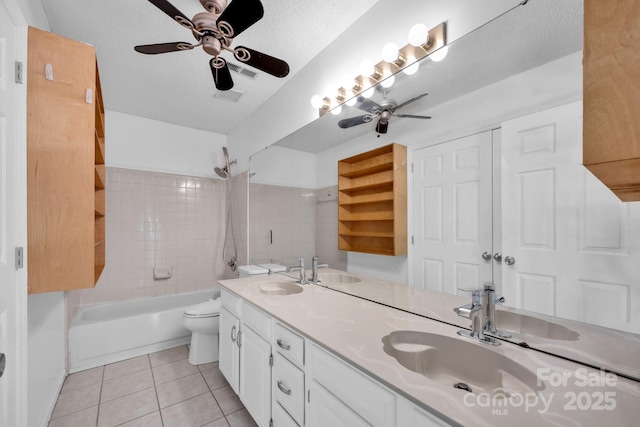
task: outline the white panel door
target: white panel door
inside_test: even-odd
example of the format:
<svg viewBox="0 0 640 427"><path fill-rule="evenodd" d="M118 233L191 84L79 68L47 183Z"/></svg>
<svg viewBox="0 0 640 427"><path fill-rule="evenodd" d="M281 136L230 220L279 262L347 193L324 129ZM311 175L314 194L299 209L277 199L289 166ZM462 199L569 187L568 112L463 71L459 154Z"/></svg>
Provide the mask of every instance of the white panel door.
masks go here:
<svg viewBox="0 0 640 427"><path fill-rule="evenodd" d="M271 417L271 367L270 363L271 345L250 328L243 324L240 337L238 338L240 346L240 388L239 397L249 413L260 427L268 427Z"/></svg>
<svg viewBox="0 0 640 427"><path fill-rule="evenodd" d="M482 287L484 281L492 281L492 261L481 258L484 251L491 255L492 249L492 133L488 131L414 151L413 197L414 203L414 286L437 291L456 293L458 289Z"/></svg>
<svg viewBox="0 0 640 427"><path fill-rule="evenodd" d="M577 102L503 123L502 129L502 250L503 256L502 271L503 291L508 304L528 310L640 333L640 286L638 279L640 260L640 204L621 202L582 166L582 102ZM506 256L514 257L516 263L510 266L503 263Z"/></svg>
<svg viewBox="0 0 640 427"><path fill-rule="evenodd" d="M25 186L26 174L21 180L18 176L19 170L17 166L24 146L23 135L18 126L24 120L19 113L20 97L24 95L24 89L15 83L14 66L17 57L19 38L17 26L8 9L6 3L2 0L0 4L0 368L3 372L0 378L0 426L26 425L23 407L26 387L25 376L26 367L25 362L26 358L24 342L24 304L26 300L20 292L25 292L15 266L15 248L18 244L18 230L25 225L20 219L20 214L26 218L26 214L21 205L17 190Z"/></svg>

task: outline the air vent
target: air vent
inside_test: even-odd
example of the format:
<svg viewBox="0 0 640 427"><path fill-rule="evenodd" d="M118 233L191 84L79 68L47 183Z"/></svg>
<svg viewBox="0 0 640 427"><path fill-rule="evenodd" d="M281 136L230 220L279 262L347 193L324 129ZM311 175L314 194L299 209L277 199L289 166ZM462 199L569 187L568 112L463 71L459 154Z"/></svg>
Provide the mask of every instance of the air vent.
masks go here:
<svg viewBox="0 0 640 427"><path fill-rule="evenodd" d="M227 100L232 102L236 102L241 98L244 93L244 92L239 91L235 90L231 89L233 90L221 91L217 91L214 96L214 98L222 99Z"/></svg>
<svg viewBox="0 0 640 427"><path fill-rule="evenodd" d="M255 80L258 75L259 74L251 70L245 68L237 64L229 62L227 62L228 66L229 69L234 72L250 79Z"/></svg>

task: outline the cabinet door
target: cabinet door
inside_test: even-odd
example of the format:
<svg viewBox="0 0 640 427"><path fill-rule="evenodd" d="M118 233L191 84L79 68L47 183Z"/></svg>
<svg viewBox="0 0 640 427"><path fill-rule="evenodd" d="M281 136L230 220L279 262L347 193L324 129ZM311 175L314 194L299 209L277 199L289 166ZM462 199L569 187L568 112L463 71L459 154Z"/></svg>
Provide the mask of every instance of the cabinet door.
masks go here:
<svg viewBox="0 0 640 427"><path fill-rule="evenodd" d="M309 397L307 401L307 412L306 427L313 427L342 426L357 427L361 427L370 426L364 420L357 415L348 407L325 389L320 384L315 381L311 381L309 385Z"/></svg>
<svg viewBox="0 0 640 427"><path fill-rule="evenodd" d="M237 394L239 390L239 349L237 345L237 338L240 326L239 320L225 308L221 306L220 315L219 352L219 368L234 391Z"/></svg>
<svg viewBox="0 0 640 427"><path fill-rule="evenodd" d="M270 362L271 352L271 345L250 328L243 324L239 337L240 353L240 388L239 397L246 408L258 425L262 427L268 426L271 418L271 366Z"/></svg>

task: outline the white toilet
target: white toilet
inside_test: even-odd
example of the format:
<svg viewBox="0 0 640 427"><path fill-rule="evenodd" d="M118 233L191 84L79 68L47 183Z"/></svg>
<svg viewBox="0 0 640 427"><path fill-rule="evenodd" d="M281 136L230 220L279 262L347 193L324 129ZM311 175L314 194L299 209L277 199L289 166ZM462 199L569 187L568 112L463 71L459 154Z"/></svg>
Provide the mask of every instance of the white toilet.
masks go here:
<svg viewBox="0 0 640 427"><path fill-rule="evenodd" d="M220 299L216 298L186 308L183 317L183 326L192 332L189 356L188 360L190 364L195 365L213 362L218 360L219 356L219 325Z"/></svg>

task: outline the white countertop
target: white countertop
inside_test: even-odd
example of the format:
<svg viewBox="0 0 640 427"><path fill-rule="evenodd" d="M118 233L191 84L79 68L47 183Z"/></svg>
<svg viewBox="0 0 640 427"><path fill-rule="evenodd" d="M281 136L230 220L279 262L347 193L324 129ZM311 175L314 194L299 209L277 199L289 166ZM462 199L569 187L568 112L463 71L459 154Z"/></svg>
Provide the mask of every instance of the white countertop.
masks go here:
<svg viewBox="0 0 640 427"><path fill-rule="evenodd" d="M584 376L595 379L600 377L600 372L587 367L506 342L496 347L460 337L456 334L457 327L358 298L316 285L307 285L301 293L283 296L265 295L260 292L258 283L270 281L296 281L285 276L273 275L219 281L222 287L243 298L404 396L440 417L464 425L497 426L536 426L549 425L568 426L635 425L640 414L640 383L622 378L615 378L608 384L582 385ZM500 354L518 363L532 373L541 372L557 379L563 375L567 378L558 385L543 379L544 390L535 395L527 395L530 405L517 405L516 399L506 406L498 407L473 395L469 398L468 393L433 381L402 366L398 361L383 350L382 338L397 330L419 331L449 336ZM428 311L448 311L450 307L443 307L433 300L424 302ZM467 358L472 365L474 359L472 351ZM589 409L596 407L609 408L615 406L613 410ZM571 400L574 395L583 400Z"/></svg>

